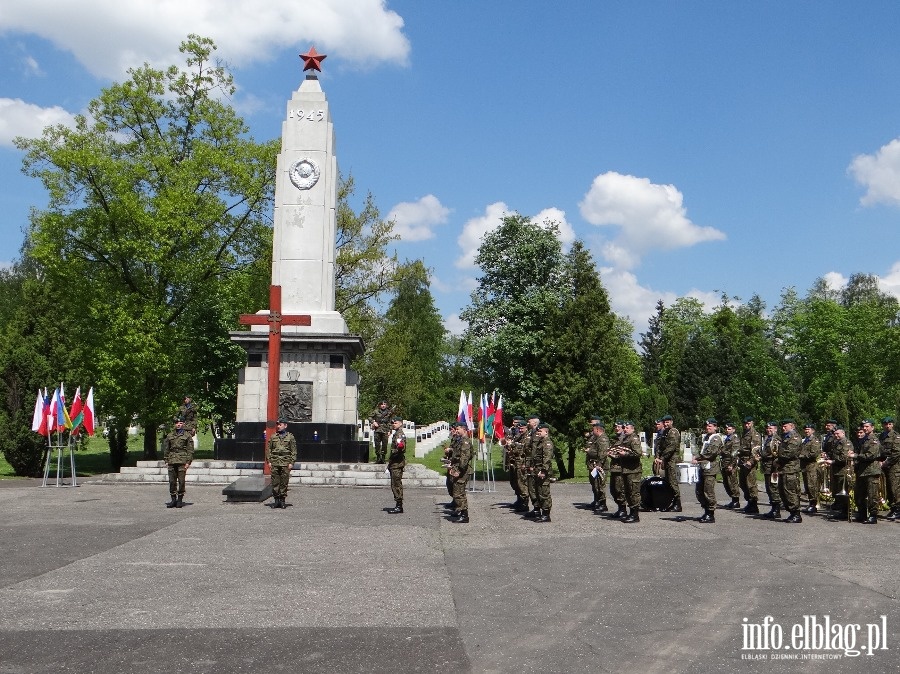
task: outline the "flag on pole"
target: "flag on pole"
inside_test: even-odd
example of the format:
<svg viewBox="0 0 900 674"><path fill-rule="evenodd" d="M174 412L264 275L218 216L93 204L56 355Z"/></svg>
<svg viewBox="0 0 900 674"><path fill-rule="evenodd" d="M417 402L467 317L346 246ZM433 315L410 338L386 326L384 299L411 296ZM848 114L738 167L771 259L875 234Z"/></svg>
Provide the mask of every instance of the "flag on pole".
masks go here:
<svg viewBox="0 0 900 674"><path fill-rule="evenodd" d="M61 419L58 418L57 425L64 429L71 429L72 425L68 411L66 408L66 401L64 389L64 383L61 383L60 388L60 405L58 409L61 414Z"/></svg>
<svg viewBox="0 0 900 674"><path fill-rule="evenodd" d="M41 435L48 437L50 432L51 423L50 422L50 399L48 396L48 392L46 387L44 387L42 398L42 409L41 424L37 431Z"/></svg>
<svg viewBox="0 0 900 674"><path fill-rule="evenodd" d="M44 401L39 388L38 390L33 414L32 425L32 431L39 432L43 421L45 424L44 415Z"/></svg>
<svg viewBox="0 0 900 674"><path fill-rule="evenodd" d="M55 389L50 401L48 413L48 433L58 429L60 425L59 419L64 419L60 411L60 393L59 388Z"/></svg>
<svg viewBox="0 0 900 674"><path fill-rule="evenodd" d="M494 435L499 439L503 439L505 436L505 429L503 423L502 408L503 410L503 399L501 394L498 400L494 415Z"/></svg>
<svg viewBox="0 0 900 674"><path fill-rule="evenodd" d="M94 400L93 395L93 389L92 386L89 390L82 412L83 416L83 424L89 436L93 436L95 428Z"/></svg>
<svg viewBox="0 0 900 674"><path fill-rule="evenodd" d="M468 395L467 404L467 416L466 420L467 428L471 434L475 429L473 411L472 391L470 391Z"/></svg>
<svg viewBox="0 0 900 674"><path fill-rule="evenodd" d="M466 423L466 403L465 392L461 390L458 411L457 422L462 424Z"/></svg>
<svg viewBox="0 0 900 674"><path fill-rule="evenodd" d="M478 438L481 443L485 443L485 437L487 418L487 407L486 394L482 394L480 397L478 429Z"/></svg>
<svg viewBox="0 0 900 674"><path fill-rule="evenodd" d="M80 395L80 387L77 387L69 413L69 417L71 421L72 433L77 434L80 426L83 422L84 415L82 410L83 404Z"/></svg>

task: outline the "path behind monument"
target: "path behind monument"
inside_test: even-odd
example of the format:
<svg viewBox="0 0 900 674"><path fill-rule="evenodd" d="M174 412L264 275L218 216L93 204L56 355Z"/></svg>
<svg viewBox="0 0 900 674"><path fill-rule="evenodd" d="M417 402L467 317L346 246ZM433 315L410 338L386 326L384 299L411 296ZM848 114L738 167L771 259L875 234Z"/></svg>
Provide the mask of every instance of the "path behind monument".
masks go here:
<svg viewBox="0 0 900 674"><path fill-rule="evenodd" d="M0 672L310 672L617 671L632 665L647 671L753 671L761 664L741 660L742 619L758 622L770 614L788 630L806 614L829 615L833 621L867 623L885 614L890 631L898 626L898 564L893 555L898 528L886 522L871 528L808 518L799 526L770 523L720 511L715 525L705 526L655 513L643 514L640 525L622 525L577 507L589 497L586 485L555 485L553 522L542 526L522 519L505 508L506 492L470 494L471 525L454 525L445 519L440 490L407 489L404 515L390 516L382 510L393 504L387 489L294 488L288 496L296 505L281 512L259 504L223 504L220 488L190 488L186 508L167 510L165 487L88 485L76 489L8 486L0 490ZM887 652L840 661L839 671L895 671L897 635L890 633ZM767 663L766 671L821 671L823 662ZM701 514L690 502L685 515Z"/></svg>

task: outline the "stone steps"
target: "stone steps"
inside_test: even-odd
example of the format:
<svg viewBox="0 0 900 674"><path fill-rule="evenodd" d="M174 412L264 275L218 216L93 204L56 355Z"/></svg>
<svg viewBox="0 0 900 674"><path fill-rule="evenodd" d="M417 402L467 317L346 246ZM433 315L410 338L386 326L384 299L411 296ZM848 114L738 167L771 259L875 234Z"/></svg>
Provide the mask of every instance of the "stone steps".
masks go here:
<svg viewBox="0 0 900 674"><path fill-rule="evenodd" d="M390 479L383 464L353 464L301 463L297 462L291 472L290 484L329 486L389 487ZM216 485L227 485L242 477L262 475L262 464L258 462L195 460L187 471L186 482ZM97 481L104 483L164 483L168 481L165 461L139 461L135 467L123 467L120 472L102 475ZM403 483L405 487L445 487L445 477L421 464L410 463L405 467Z"/></svg>

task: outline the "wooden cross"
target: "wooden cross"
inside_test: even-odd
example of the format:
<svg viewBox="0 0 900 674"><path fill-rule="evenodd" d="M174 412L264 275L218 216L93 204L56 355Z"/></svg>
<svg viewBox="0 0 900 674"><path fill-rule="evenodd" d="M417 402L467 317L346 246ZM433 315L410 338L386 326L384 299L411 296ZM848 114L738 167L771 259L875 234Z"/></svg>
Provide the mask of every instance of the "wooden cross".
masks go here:
<svg viewBox="0 0 900 674"><path fill-rule="evenodd" d="M256 314L242 314L239 318L239 323L245 325L269 325L267 417L265 441L267 449L269 439L275 431L276 422L279 417L281 329L281 325L294 325L311 326L311 315L281 315L281 285L270 285L270 306L268 315ZM264 475L271 475L267 452L264 451Z"/></svg>

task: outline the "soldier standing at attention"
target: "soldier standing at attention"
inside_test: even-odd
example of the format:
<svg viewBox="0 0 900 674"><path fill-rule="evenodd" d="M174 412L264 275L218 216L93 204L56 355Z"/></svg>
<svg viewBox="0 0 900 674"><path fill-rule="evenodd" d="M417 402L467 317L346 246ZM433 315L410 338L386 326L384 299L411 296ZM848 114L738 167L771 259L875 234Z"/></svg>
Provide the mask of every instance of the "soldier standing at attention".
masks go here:
<svg viewBox="0 0 900 674"><path fill-rule="evenodd" d="M642 476L641 458L643 454L640 440L635 432L634 423L630 421L624 421L624 436L621 441L618 450L621 466L625 500L630 507L630 512L622 521L626 523L635 523L640 521L639 514L641 498L640 493L640 484Z"/></svg>
<svg viewBox="0 0 900 674"><path fill-rule="evenodd" d="M591 419L591 432L587 440L585 449L586 455L586 464L593 495L592 509L596 512L608 512L606 501L606 473L609 468L608 464L609 440L606 435L604 425L600 417L594 415Z"/></svg>
<svg viewBox="0 0 900 674"><path fill-rule="evenodd" d="M664 429L663 435L660 441L660 449L661 469L668 485L672 488L674 495L672 503L661 511L665 512L682 512L678 470L678 463L681 457L681 433L674 425L674 421L671 415L666 414L662 418Z"/></svg>
<svg viewBox="0 0 900 674"><path fill-rule="evenodd" d="M835 433L835 429L837 425L837 421L833 419L828 419L824 425L824 432L821 439L821 446L822 456L827 459L831 455L831 451L836 440ZM833 494L839 491L839 484L837 487L833 473L832 471L831 478L831 483L827 485ZM820 493L826 486L824 483L825 476L822 477L823 482L820 486Z"/></svg>
<svg viewBox="0 0 900 674"><path fill-rule="evenodd" d="M762 438L754 426L754 418L748 415L744 420L744 430L740 440L739 457L739 483L747 504L743 510L744 514L759 514L758 502L757 467L760 461L760 449L762 442Z"/></svg>
<svg viewBox="0 0 900 674"><path fill-rule="evenodd" d="M468 430L463 424L458 424L456 430L460 438L455 452L451 459L451 464L449 468L449 474L453 480L453 499L456 507L454 523L469 523L469 515L466 488L473 471L473 464L474 452L471 440L468 436Z"/></svg>
<svg viewBox="0 0 900 674"><path fill-rule="evenodd" d="M395 507L387 511L392 514L403 514L403 486L402 481L403 473L406 463L406 440L402 425L402 418L394 417L391 422L393 433L390 445L390 454L388 458L388 469L391 481L391 488L395 501Z"/></svg>
<svg viewBox="0 0 900 674"><path fill-rule="evenodd" d="M192 461L194 450L192 434L184 428L184 421L180 418L175 421L175 429L168 434L164 441L164 459L168 466L169 489L171 501L167 504L167 508L182 508L185 489L185 482L186 470Z"/></svg>
<svg viewBox="0 0 900 674"><path fill-rule="evenodd" d="M790 514L784 521L788 523L802 523L802 517L800 513L800 470L800 458L802 446L802 441L795 428L795 422L791 419L783 419L782 424L782 436L779 446L778 455L775 461L776 471L779 476L779 488L781 500Z"/></svg>
<svg viewBox="0 0 900 674"><path fill-rule="evenodd" d="M862 430L863 434L856 452L849 454L855 461L856 476L855 497L857 505L857 512L856 521L861 523L876 524L878 508L878 489L881 470L880 456L882 451L880 442L874 433L874 424L872 420L867 419L863 421Z"/></svg>
<svg viewBox="0 0 900 674"><path fill-rule="evenodd" d="M532 464L537 502L538 515L534 520L538 522L551 522L550 515L552 507L552 499L550 490L552 471L555 449L553 444L549 437L549 427L546 423L542 423L537 426L536 438L533 444Z"/></svg>
<svg viewBox="0 0 900 674"><path fill-rule="evenodd" d="M509 476L509 483L516 497L513 510L517 512L523 512L528 510L528 493L523 471L524 463L523 439L524 435L523 423L524 419L520 416L515 416L509 435L501 439L500 443L505 449L505 457L504 466Z"/></svg>
<svg viewBox="0 0 900 674"><path fill-rule="evenodd" d="M457 430L460 427L464 427L464 425L458 422L452 422L450 425L450 437L448 445L444 450L444 456L442 462L447 468L446 483L446 487L451 500L444 507L454 512L456 511L456 504L453 495L453 486L454 480L450 472L450 468L458 451L461 437Z"/></svg>
<svg viewBox="0 0 900 674"><path fill-rule="evenodd" d="M776 433L777 421L770 421L766 423L765 435L762 439L762 443L760 451L760 462L764 477L765 489L769 499L771 511L762 516L769 519L778 519L781 515L781 498L778 485L778 474L774 464L779 450L779 440Z"/></svg>
<svg viewBox="0 0 900 674"><path fill-rule="evenodd" d="M525 513L524 517L531 518L535 518L539 517L538 498L536 491L534 475L535 473L533 456L538 437L537 432L540 420L537 414L531 414L528 419L526 429L523 438L523 449L525 460L525 472L524 474L528 496L532 505L532 510Z"/></svg>
<svg viewBox="0 0 900 674"><path fill-rule="evenodd" d="M731 502L720 507L727 509L738 509L740 505L739 497L740 493L738 479L738 457L740 449L740 440L737 435L735 423L727 422L724 426L725 432L723 440L723 448L720 454L720 463L723 484Z"/></svg>
<svg viewBox="0 0 900 674"><path fill-rule="evenodd" d="M878 438L882 446L882 451L886 456L882 464L890 505L890 512L886 519L892 521L900 520L900 436L894 429L894 421L892 417L884 417L882 421L882 432Z"/></svg>
<svg viewBox="0 0 900 674"><path fill-rule="evenodd" d="M808 506L802 511L807 514L816 514L818 498L820 488L818 476L818 460L821 454L821 444L815 433L815 426L811 423L806 423L804 427L804 436L801 442L800 461L800 467L803 477L803 482L808 498Z"/></svg>
<svg viewBox="0 0 900 674"><path fill-rule="evenodd" d="M618 508L611 516L615 518L624 518L628 515L622 470L622 464L620 452L620 446L624 437L624 423L621 421L616 421L614 425L616 437L608 452L608 456L610 460L609 469L610 492L612 497Z"/></svg>
<svg viewBox="0 0 900 674"><path fill-rule="evenodd" d="M189 432L192 437L192 441L195 451L198 447L199 439L197 436L197 410L196 406L193 402L191 397L186 396L176 415L176 419L181 418L184 422L184 429Z"/></svg>
<svg viewBox="0 0 900 674"><path fill-rule="evenodd" d="M697 455L692 458L692 463L699 466L700 478L695 487L695 492L699 503L704 509L704 515L697 519L699 523L715 523L714 513L716 508L715 486L719 468L718 458L724 446L723 438L718 432L717 419L711 418L706 420L706 432Z"/></svg>
<svg viewBox="0 0 900 674"><path fill-rule="evenodd" d="M271 469L271 482L275 501L273 507L283 509L287 507L286 498L291 470L297 458L297 445L294 435L287 431L288 423L280 418L276 423L276 432L269 438L267 456Z"/></svg>
<svg viewBox="0 0 900 674"><path fill-rule="evenodd" d="M384 463L387 454L388 442L391 432L391 420L394 415L393 410L388 407L387 401L382 400L376 408L371 416L370 422L373 432L375 455L375 459L378 464Z"/></svg>
<svg viewBox="0 0 900 674"><path fill-rule="evenodd" d="M832 424L833 428L831 432L832 438L824 445L825 464L831 468L831 487L834 498L832 509L836 518L843 519L848 518L849 488L848 480L849 476L848 463L849 455L852 450L852 444L846 437L844 427Z"/></svg>

